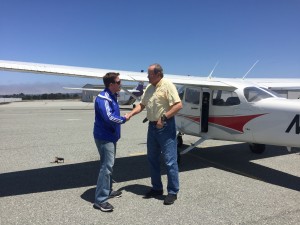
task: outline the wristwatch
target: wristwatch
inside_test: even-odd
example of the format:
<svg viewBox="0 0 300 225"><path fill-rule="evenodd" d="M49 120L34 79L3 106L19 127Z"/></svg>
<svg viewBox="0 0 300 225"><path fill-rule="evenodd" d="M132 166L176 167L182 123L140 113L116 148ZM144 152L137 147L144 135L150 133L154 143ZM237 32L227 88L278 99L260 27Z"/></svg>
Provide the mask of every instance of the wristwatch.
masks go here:
<svg viewBox="0 0 300 225"><path fill-rule="evenodd" d="M161 118L162 123L163 122L167 120L168 119L164 113L162 117Z"/></svg>

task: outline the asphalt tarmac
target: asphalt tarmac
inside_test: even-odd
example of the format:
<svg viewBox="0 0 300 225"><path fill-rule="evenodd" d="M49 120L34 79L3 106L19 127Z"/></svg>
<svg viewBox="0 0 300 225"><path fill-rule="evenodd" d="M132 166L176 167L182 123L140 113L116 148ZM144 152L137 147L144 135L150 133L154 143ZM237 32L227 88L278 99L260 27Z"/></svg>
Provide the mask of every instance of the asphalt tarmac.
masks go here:
<svg viewBox="0 0 300 225"><path fill-rule="evenodd" d="M123 197L109 200L116 209L111 213L105 213L93 208L94 195L99 166L99 157L92 135L94 113L92 104L74 101L38 101L34 102L16 102L0 106L0 225L20 224L181 224L300 224L300 149L293 149L290 154L284 147L267 146L267 150L261 156L251 153L246 143L215 141L208 141L181 157L180 170L180 190L177 201L173 205L167 206L163 205L163 197L144 200L143 195L151 186L146 155L146 141L147 123L142 123L146 112L141 113L122 126L122 138L118 143L114 174L114 189L123 191ZM198 138L183 135L184 149ZM162 175L164 186L164 196L166 193L166 172L162 166ZM122 107L122 115L129 111L131 107ZM64 158L56 163L55 157Z"/></svg>

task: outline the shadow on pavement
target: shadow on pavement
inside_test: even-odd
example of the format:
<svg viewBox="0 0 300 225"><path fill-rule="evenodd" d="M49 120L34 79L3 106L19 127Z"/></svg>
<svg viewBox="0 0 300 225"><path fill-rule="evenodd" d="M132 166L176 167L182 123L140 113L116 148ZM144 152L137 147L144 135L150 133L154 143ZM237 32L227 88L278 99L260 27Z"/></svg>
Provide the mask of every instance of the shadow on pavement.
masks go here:
<svg viewBox="0 0 300 225"><path fill-rule="evenodd" d="M138 184L134 184L132 185L128 185L121 188L117 190L120 191L124 191L134 193L134 194L143 196L151 187L144 185ZM94 203L95 196L95 192L96 188L95 187L87 190L81 195L81 198L91 203Z"/></svg>
<svg viewBox="0 0 300 225"><path fill-rule="evenodd" d="M300 191L300 178L296 176L257 164L253 160L264 158L273 157L289 154L284 148L269 146L264 154L256 155L250 152L246 144L234 144L216 147L210 147L202 149L196 148L189 153L181 157L181 162L179 169L181 173L209 167L213 167L252 178L259 179L265 182L294 190ZM99 168L99 161L93 161L75 164L67 165L54 165L50 167L0 174L0 197L26 194L66 189L96 185ZM119 158L116 159L113 179L117 182L123 182L133 180L148 178L149 174L147 159L145 155L140 156L134 156ZM140 195L146 191L146 187L131 185L123 189ZM93 198L92 191L89 190L81 196L88 201ZM162 174L166 174L164 169L162 166Z"/></svg>

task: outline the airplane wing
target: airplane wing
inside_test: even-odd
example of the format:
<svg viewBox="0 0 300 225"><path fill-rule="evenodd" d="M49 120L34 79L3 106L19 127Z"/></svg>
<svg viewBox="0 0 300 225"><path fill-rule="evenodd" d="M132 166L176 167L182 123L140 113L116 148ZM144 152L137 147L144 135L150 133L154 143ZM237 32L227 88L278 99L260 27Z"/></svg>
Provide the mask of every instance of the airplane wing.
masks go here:
<svg viewBox="0 0 300 225"><path fill-rule="evenodd" d="M259 86L263 86L270 89L275 90L300 90L300 79L286 78L269 79L259 78L254 79L250 78L245 80L253 82Z"/></svg>
<svg viewBox="0 0 300 225"><path fill-rule="evenodd" d="M120 79L127 81L137 81L148 82L147 73L127 71L106 69L102 69L82 67L69 66L49 64L34 63L28 62L10 61L0 60L0 70L5 71L23 72L32 73L44 74L66 76L80 77L89 78L102 78L106 73L111 72L115 72L120 73ZM230 87L231 86L218 80L210 80L204 77L190 76L174 75L164 74L169 79L175 84L203 85L204 86Z"/></svg>
<svg viewBox="0 0 300 225"><path fill-rule="evenodd" d="M45 64L28 62L10 61L0 60L0 70L7 71L22 72L33 73L44 74L64 76L68 76L88 78L102 78L106 73L111 72L115 72L120 73L121 79L129 81L136 81L129 76L130 75L134 75L132 76L137 77L142 81L148 81L147 76L139 72L134 72L115 70L106 69L102 69L83 67L67 66L63 65Z"/></svg>
<svg viewBox="0 0 300 225"><path fill-rule="evenodd" d="M0 70L4 71L8 71L23 72L44 74L55 75L68 76L90 78L101 78L108 72L116 72L120 73L120 79L127 81L137 81L148 82L147 73L117 70L103 69L69 66L26 62L12 61L0 60ZM230 81L243 81L242 79L230 78L212 78L195 76L183 75L177 75L165 74L165 77L172 81L175 84L191 85L207 87L227 88L229 89L234 88L230 83ZM250 81L259 86L270 88L295 89L300 89L300 79L248 79L247 77L246 81Z"/></svg>
<svg viewBox="0 0 300 225"><path fill-rule="evenodd" d="M76 87L78 88L74 87L63 87L64 89L73 90L80 90L100 92L100 91L104 90L104 88L100 89L96 88L82 88ZM129 90L126 88L121 87L121 89L125 91L126 92L133 93L140 92L139 90L135 89L131 89Z"/></svg>
<svg viewBox="0 0 300 225"><path fill-rule="evenodd" d="M141 92L139 90L135 89L127 90L126 88L127 91L131 93L136 92ZM122 89L123 89L123 88L122 87Z"/></svg>
<svg viewBox="0 0 300 225"><path fill-rule="evenodd" d="M103 89L89 88L82 88L68 87L63 87L64 89L73 90L82 90L99 92L103 90Z"/></svg>

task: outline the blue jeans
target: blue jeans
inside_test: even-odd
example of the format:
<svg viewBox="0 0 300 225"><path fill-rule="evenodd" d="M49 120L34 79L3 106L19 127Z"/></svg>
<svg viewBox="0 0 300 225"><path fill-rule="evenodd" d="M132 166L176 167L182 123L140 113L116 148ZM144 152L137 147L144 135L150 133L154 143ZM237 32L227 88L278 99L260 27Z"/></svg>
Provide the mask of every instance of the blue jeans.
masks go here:
<svg viewBox="0 0 300 225"><path fill-rule="evenodd" d="M150 165L151 181L153 190L163 190L163 187L161 179L160 164L160 154L163 154L164 163L166 167L167 171L168 182L167 186L167 190L169 194L177 194L179 190L179 180L177 158L177 149L176 128L175 121L174 117L165 121L163 128L160 129L156 128L156 125L150 122L148 127L147 144L147 157Z"/></svg>
<svg viewBox="0 0 300 225"><path fill-rule="evenodd" d="M112 179L113 167L115 159L116 153L116 143L95 139L95 141L98 151L100 155L100 169L98 177L96 189L95 194L95 203L101 203L106 202L112 189Z"/></svg>

